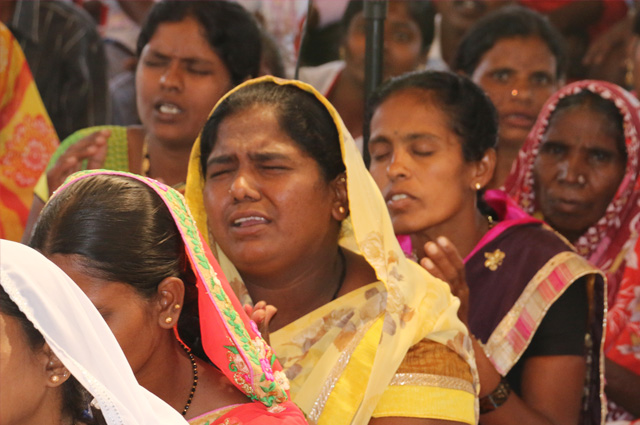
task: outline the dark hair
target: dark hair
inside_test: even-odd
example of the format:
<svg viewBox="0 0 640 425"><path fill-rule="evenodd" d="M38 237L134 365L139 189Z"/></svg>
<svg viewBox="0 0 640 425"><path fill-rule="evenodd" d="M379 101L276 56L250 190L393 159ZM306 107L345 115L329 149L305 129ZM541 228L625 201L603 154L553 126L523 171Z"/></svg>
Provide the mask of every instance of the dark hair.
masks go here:
<svg viewBox="0 0 640 425"><path fill-rule="evenodd" d="M566 74L567 58L562 35L554 28L547 18L539 13L521 6L514 5L501 8L484 16L469 30L460 43L453 62L453 69L471 76L480 62L484 54L491 49L500 40L519 37L523 38L532 37L540 38L547 46L557 61L556 77L560 78Z"/></svg>
<svg viewBox="0 0 640 425"><path fill-rule="evenodd" d="M311 93L305 91L293 85L281 85L267 81L246 86L235 92L223 100L215 110L205 125L201 137L201 166L204 175L206 172L207 160L217 141L218 129L225 118L241 112L255 105L271 107L275 110L279 125L300 148L317 162L326 180L330 181L346 170L342 159L339 136L336 126L330 114L323 104Z"/></svg>
<svg viewBox="0 0 640 425"><path fill-rule="evenodd" d="M635 35L640 36L640 13L636 13L633 23L632 31Z"/></svg>
<svg viewBox="0 0 640 425"><path fill-rule="evenodd" d="M93 175L75 182L51 199L42 211L32 235L29 245L47 256L55 254L78 255L77 261L90 276L109 281L129 284L143 297L150 298L156 295L158 286L166 277L180 277L185 285L185 298L178 325L181 337L189 344L198 344L199 328L197 321L197 293L194 275L187 259L183 240L167 206L150 187L132 178L114 175Z"/></svg>
<svg viewBox="0 0 640 425"><path fill-rule="evenodd" d="M406 4L410 16L419 27L422 37L422 52L428 51L433 41L435 32L435 9L430 0L395 0L394 3L402 2ZM343 35L346 35L352 20L355 16L362 12L364 8L364 0L350 0L344 13L341 22Z"/></svg>
<svg viewBox="0 0 640 425"><path fill-rule="evenodd" d="M261 35L255 19L241 6L234 2L218 0L214 1L162 1L154 5L143 23L137 43L137 53L139 57L143 49L154 35L159 25L166 22L179 22L188 17L193 17L199 22L204 30L204 35L213 50L220 58L227 68L234 86L249 78L258 77L261 57Z"/></svg>
<svg viewBox="0 0 640 425"><path fill-rule="evenodd" d="M422 71L407 74L394 78L381 86L373 93L368 105L364 128L365 132L364 137L369 140L371 120L375 111L383 102L394 94L405 91L422 92L429 95L429 101L433 102L444 111L449 120L449 127L461 138L463 156L466 161L479 161L488 149L496 147L497 142L498 122L496 109L485 93L467 77L449 72L431 71Z"/></svg>
<svg viewBox="0 0 640 425"><path fill-rule="evenodd" d="M94 417L95 421L85 415L85 412L89 405L89 395L82 385L72 375L61 385L62 395L62 402L63 412L72 418L73 423L81 422L88 425L96 423L102 423L103 419L99 412L92 412ZM40 349L44 345L45 340L41 333L37 330L33 324L11 299L2 286L0 286L0 313L14 318L18 321L25 335L30 348L34 352Z"/></svg>
<svg viewBox="0 0 640 425"><path fill-rule="evenodd" d="M611 136L615 138L617 148L626 161L627 155L626 140L624 130L624 119L622 114L613 101L605 98L589 90L585 89L577 93L566 96L560 99L549 118L549 123L547 130L553 125L554 118L559 112L567 109L580 107L589 109L602 115L608 124L611 132Z"/></svg>

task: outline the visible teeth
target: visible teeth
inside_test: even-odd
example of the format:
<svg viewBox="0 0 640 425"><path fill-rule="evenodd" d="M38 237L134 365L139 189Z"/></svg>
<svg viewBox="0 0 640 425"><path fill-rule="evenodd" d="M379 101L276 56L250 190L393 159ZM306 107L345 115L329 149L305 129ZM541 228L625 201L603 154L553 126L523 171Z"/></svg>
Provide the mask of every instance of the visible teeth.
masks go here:
<svg viewBox="0 0 640 425"><path fill-rule="evenodd" d="M266 221L263 217L251 216L250 217L246 217L240 218L234 221L234 225L239 225L245 222L250 221Z"/></svg>
<svg viewBox="0 0 640 425"><path fill-rule="evenodd" d="M397 195L393 195L390 200L393 202L396 201L408 198L409 197L405 194L395 194Z"/></svg>
<svg viewBox="0 0 640 425"><path fill-rule="evenodd" d="M181 110L177 106L170 104L162 104L159 108L160 113L173 114L178 114Z"/></svg>

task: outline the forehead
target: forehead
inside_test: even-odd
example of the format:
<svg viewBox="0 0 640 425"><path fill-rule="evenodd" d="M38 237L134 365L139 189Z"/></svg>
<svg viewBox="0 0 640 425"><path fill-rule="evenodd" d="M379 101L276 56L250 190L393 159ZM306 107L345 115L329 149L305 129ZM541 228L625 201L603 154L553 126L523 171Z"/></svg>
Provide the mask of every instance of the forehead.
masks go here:
<svg viewBox="0 0 640 425"><path fill-rule="evenodd" d="M488 50L482 55L478 67L488 63L493 67L500 67L500 66L513 68L530 67L537 69L544 69L551 70L555 74L557 63L556 59L549 47L542 39L536 36L531 36L527 37L517 37L503 38L499 40Z"/></svg>
<svg viewBox="0 0 640 425"><path fill-rule="evenodd" d="M554 137L560 133L577 138L581 135L589 135L585 139L590 144L609 145L617 150L617 145L616 136L621 133L616 127L616 123L612 122L603 112L596 109L587 104L579 104L566 107L554 112L551 116L547 130L544 138Z"/></svg>
<svg viewBox="0 0 640 425"><path fill-rule="evenodd" d="M267 148L278 151L289 151L293 148L298 148L297 144L280 125L279 112L275 106L260 104L254 104L239 110L223 118L218 127L216 141L211 153L218 153L262 149Z"/></svg>
<svg viewBox="0 0 640 425"><path fill-rule="evenodd" d="M172 53L178 56L205 56L217 55L209 43L205 29L193 16L187 16L183 19L176 22L162 22L158 24L155 31L143 51L151 51L165 53Z"/></svg>

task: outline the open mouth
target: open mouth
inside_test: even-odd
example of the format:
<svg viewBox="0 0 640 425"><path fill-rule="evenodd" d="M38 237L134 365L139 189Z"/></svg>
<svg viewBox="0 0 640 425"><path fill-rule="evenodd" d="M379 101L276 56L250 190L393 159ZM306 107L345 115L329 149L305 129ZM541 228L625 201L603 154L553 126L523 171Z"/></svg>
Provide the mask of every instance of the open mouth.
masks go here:
<svg viewBox="0 0 640 425"><path fill-rule="evenodd" d="M169 115L177 115L183 112L183 111L179 106L172 103L162 102L160 102L156 104L156 110L162 114Z"/></svg>
<svg viewBox="0 0 640 425"><path fill-rule="evenodd" d="M266 218L258 216L248 216L240 218L232 221L232 226L237 228L248 227L262 224L266 224L270 222Z"/></svg>

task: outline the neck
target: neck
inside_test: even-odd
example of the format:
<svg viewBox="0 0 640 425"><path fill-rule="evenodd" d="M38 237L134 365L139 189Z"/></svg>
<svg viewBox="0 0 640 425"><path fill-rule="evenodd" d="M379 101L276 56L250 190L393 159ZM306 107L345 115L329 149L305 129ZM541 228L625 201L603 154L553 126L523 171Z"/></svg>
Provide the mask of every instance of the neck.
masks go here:
<svg viewBox="0 0 640 425"><path fill-rule="evenodd" d="M507 178L510 173L513 162L517 159L519 148L515 147L510 144L505 143L500 145L500 149L497 152L497 160L494 174L488 186L491 189L498 189L504 184Z"/></svg>
<svg viewBox="0 0 640 425"><path fill-rule="evenodd" d="M278 308L278 313L270 323L269 331L275 331L316 309L330 302L336 297L344 282L346 267L345 257L340 254L336 244L331 250L322 255L316 254L296 261L297 266L290 267L285 271L279 271L269 275L250 275L241 273L243 280L252 299L256 302L262 300Z"/></svg>
<svg viewBox="0 0 640 425"><path fill-rule="evenodd" d="M457 28L442 20L440 27L440 40L441 54L444 61L451 67L454 58L454 54L457 50L459 44L465 33L464 29Z"/></svg>
<svg viewBox="0 0 640 425"><path fill-rule="evenodd" d="M11 424L22 425L72 425L72 418L63 413L63 405L62 386L52 388L47 388L45 394L37 404L36 410L27 411L27 417L16 418L16 421L9 421L6 425L13 425Z"/></svg>
<svg viewBox="0 0 640 425"><path fill-rule="evenodd" d="M186 181L189 160L192 146L184 144L179 145L164 143L156 139L149 135L148 140L149 170L149 177L160 180L166 184L172 186L182 183Z"/></svg>
<svg viewBox="0 0 640 425"><path fill-rule="evenodd" d="M472 251L480 240L489 230L489 226L487 218L480 213L475 207L472 212L463 217L459 216L459 220L452 221L414 233L411 237L413 248L418 258L421 259L425 257L424 244L430 241L435 241L438 237L443 236L447 238L456 248L463 259Z"/></svg>
<svg viewBox="0 0 640 425"><path fill-rule="evenodd" d="M136 378L141 385L167 403L179 412L183 411L193 384L193 371L190 359L173 335L173 331L168 331L165 340L156 346L147 361L135 374Z"/></svg>

